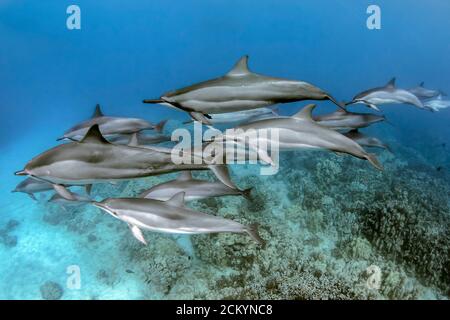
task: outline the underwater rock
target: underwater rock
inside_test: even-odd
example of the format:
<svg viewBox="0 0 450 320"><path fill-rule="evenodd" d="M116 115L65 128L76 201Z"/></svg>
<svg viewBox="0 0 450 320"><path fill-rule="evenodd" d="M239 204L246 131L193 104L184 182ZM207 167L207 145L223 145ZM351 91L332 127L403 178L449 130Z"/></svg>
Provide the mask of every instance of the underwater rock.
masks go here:
<svg viewBox="0 0 450 320"><path fill-rule="evenodd" d="M19 221L12 219L8 221L6 225L5 230L8 232L12 231L14 229L20 224Z"/></svg>
<svg viewBox="0 0 450 320"><path fill-rule="evenodd" d="M60 300L63 295L64 291L61 285L55 282L51 281L48 281L41 285L40 288L41 297L46 300Z"/></svg>
<svg viewBox="0 0 450 320"><path fill-rule="evenodd" d="M2 238L2 243L7 247L15 247L17 244L18 240L17 236L7 234L3 237Z"/></svg>
<svg viewBox="0 0 450 320"><path fill-rule="evenodd" d="M119 280L116 273L112 271L108 271L104 269L100 269L96 274L96 278L101 282L111 287L113 287L118 281Z"/></svg>

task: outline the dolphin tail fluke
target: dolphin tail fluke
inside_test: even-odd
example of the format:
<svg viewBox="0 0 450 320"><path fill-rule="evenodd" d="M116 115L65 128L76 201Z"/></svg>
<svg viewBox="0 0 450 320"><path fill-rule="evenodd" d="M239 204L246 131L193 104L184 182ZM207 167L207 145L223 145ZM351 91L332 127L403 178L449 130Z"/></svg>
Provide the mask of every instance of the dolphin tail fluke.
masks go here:
<svg viewBox="0 0 450 320"><path fill-rule="evenodd" d="M253 187L249 188L248 188L244 190L242 190L242 196L248 200L252 200L252 196L251 193L253 189Z"/></svg>
<svg viewBox="0 0 450 320"><path fill-rule="evenodd" d="M260 237L258 230L259 225L256 223L249 225L246 229L246 231L251 238L257 242L260 246L264 248L266 244L265 240Z"/></svg>
<svg viewBox="0 0 450 320"><path fill-rule="evenodd" d="M164 103L164 100L160 99L145 99L144 98L143 103L150 104L157 104Z"/></svg>
<svg viewBox="0 0 450 320"><path fill-rule="evenodd" d="M344 110L346 110L346 105L345 103L341 103L336 100L333 96L329 95L327 95L328 100L329 100L335 104L340 108Z"/></svg>
<svg viewBox="0 0 450 320"><path fill-rule="evenodd" d="M219 180L227 186L234 189L238 189L237 188L230 178L229 171L227 165L209 165L208 167L216 176Z"/></svg>
<svg viewBox="0 0 450 320"><path fill-rule="evenodd" d="M160 133L163 131L164 127L168 120L167 119L162 121L161 121L157 124L155 126L154 130Z"/></svg>
<svg viewBox="0 0 450 320"><path fill-rule="evenodd" d="M382 171L383 170L383 166L382 165L379 161L376 156L376 154L367 154L366 159L377 169Z"/></svg>

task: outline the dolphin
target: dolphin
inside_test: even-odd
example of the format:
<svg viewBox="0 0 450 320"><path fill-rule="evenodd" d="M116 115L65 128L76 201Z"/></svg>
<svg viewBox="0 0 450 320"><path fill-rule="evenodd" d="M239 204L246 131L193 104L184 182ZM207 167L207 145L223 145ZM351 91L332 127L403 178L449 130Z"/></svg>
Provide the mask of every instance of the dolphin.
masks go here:
<svg viewBox="0 0 450 320"><path fill-rule="evenodd" d="M26 178L26 179L19 183L16 187L12 192L20 192L28 194L33 200L37 200L34 194L35 193L45 192L48 191L53 190L53 186L49 183L44 181L37 180L32 178Z"/></svg>
<svg viewBox="0 0 450 320"><path fill-rule="evenodd" d="M243 56L227 74L221 77L192 85L184 88L166 93L158 99L148 99L143 101L144 103L159 104L167 105L188 112L192 118L205 124L212 124L210 114L216 114L240 111L270 106L275 104L306 100L330 100L340 107L342 107L331 95L319 88L306 82L278 78L257 74L250 71L248 67L248 56Z"/></svg>
<svg viewBox="0 0 450 320"><path fill-rule="evenodd" d="M179 192L185 192L185 201L199 200L214 197L226 196L230 195L243 196L249 199L252 188L244 190L234 189L227 186L220 182L213 182L202 180L194 179L190 171L182 171L178 178L155 186L141 193L139 197L144 198L166 201Z"/></svg>
<svg viewBox="0 0 450 320"><path fill-rule="evenodd" d="M417 96L406 90L400 89L395 86L396 78L392 78L384 87L379 87L368 90L361 93L355 96L351 102L346 103L346 105L357 104L364 104L373 109L377 111L380 111L378 107L379 105L392 104L408 104L413 105L421 109L425 109L423 104Z"/></svg>
<svg viewBox="0 0 450 320"><path fill-rule="evenodd" d="M389 146L378 139L379 138L367 136L362 133L357 129L354 129L342 134L356 142L362 146L367 147L373 147L385 149L391 152L391 150Z"/></svg>
<svg viewBox="0 0 450 320"><path fill-rule="evenodd" d="M429 109L434 112L437 112L441 110L441 109L445 109L450 107L450 100L445 100L441 94L436 97L436 98L428 100L424 102L425 107Z"/></svg>
<svg viewBox="0 0 450 320"><path fill-rule="evenodd" d="M439 95L446 95L446 94L439 90L428 89L424 87L424 82L422 82L416 87L407 90L416 96L420 99L424 99L433 98Z"/></svg>
<svg viewBox="0 0 450 320"><path fill-rule="evenodd" d="M97 124L90 128L82 140L63 144L55 147L37 156L27 163L23 171L16 172L16 175L27 175L52 184L56 192L68 200L74 200L74 198L64 185L90 185L94 183L120 181L185 170L202 170L211 169L222 182L230 187L236 188L230 179L226 165L220 165L196 164L195 160L190 164L173 164L170 148L165 153L161 150L111 144L101 134Z"/></svg>
<svg viewBox="0 0 450 320"><path fill-rule="evenodd" d="M334 112L329 114L319 115L313 116L313 119L319 124L326 127L336 130L343 130L361 128L367 127L373 124L384 121L386 120L385 116L375 115L377 114L359 113L351 112L339 109Z"/></svg>
<svg viewBox="0 0 450 320"><path fill-rule="evenodd" d="M70 140L80 140L93 125L95 124L99 125L101 131L104 136L108 136L118 134L129 134L146 130L154 129L159 132L161 132L166 122L166 119L155 125L145 120L136 118L114 117L104 116L99 105L97 104L93 115L90 119L80 123L66 131L64 135L57 140L69 139Z"/></svg>
<svg viewBox="0 0 450 320"><path fill-rule="evenodd" d="M315 122L312 117L312 111L315 107L315 104L310 104L291 117L281 117L261 120L237 127L234 132L229 130L223 135L215 139L212 143L227 141L239 141L254 149L259 150L259 146L263 145L270 146L277 145L280 150L293 150L301 148L320 149L330 150L337 153L345 153L359 158L368 160L372 165L378 169L382 170L382 166L377 159L376 155L367 153L360 145L338 132L323 126ZM278 129L278 140L272 138L272 134L264 134L263 131L270 131L273 129ZM243 135L242 130L245 132L256 131L255 138Z"/></svg>
<svg viewBox="0 0 450 320"><path fill-rule="evenodd" d="M194 234L217 233L229 232L234 233L243 233L247 234L260 245L264 246L264 240L259 236L256 225L246 226L231 220L199 212L186 207L184 203L184 191L176 194L167 201L137 198L109 198L99 202L93 202L92 204L110 214L114 217L127 223L129 226L134 237L144 244L147 244L141 229L158 232L178 234Z"/></svg>
<svg viewBox="0 0 450 320"><path fill-rule="evenodd" d="M171 141L171 137L163 134L159 134L151 135L143 134L140 132L138 133L134 133L137 134L138 145L146 145L159 144L159 143ZM112 137L108 137L107 140L112 143L117 144L128 144L130 140L131 136L129 135L122 134L120 135L116 135Z"/></svg>
<svg viewBox="0 0 450 320"><path fill-rule="evenodd" d="M235 124L244 123L258 119L264 117L269 117L278 116L278 113L274 109L270 108L260 108L254 109L225 113L217 114L211 114L209 121L212 125L231 124ZM189 123L193 120L185 122L185 123Z"/></svg>

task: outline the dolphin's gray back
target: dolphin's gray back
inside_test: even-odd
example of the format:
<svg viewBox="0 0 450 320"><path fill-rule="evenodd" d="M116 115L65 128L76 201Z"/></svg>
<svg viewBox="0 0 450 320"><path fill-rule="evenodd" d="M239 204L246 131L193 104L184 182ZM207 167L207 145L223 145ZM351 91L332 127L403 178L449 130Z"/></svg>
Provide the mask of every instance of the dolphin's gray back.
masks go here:
<svg viewBox="0 0 450 320"><path fill-rule="evenodd" d="M244 232L245 227L237 222L219 217L198 212L185 207L181 207L169 205L165 202L156 200L129 198L124 198L120 199L110 199L106 202L111 209L119 213L118 218L144 229L157 231L177 233L193 233L238 232Z"/></svg>

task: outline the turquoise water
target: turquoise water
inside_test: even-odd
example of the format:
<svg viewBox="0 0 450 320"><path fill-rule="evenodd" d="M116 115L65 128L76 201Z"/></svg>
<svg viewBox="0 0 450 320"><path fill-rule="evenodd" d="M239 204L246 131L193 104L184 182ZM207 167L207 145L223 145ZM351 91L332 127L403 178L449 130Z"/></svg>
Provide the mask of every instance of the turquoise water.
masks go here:
<svg viewBox="0 0 450 320"><path fill-rule="evenodd" d="M90 116L96 103L100 103L106 115L138 117L154 122L170 119L164 133L169 134L189 119L187 114L167 107L141 104L143 98L156 98L164 92L224 74L243 54L249 54L249 68L259 73L311 82L333 94L339 100L349 101L357 92L385 84L394 75L400 88L411 88L424 80L427 87L450 92L449 2L444 0L420 1L242 1L131 1L77 2L81 10L81 30L67 30L66 25L68 3L54 0L42 2L0 0L0 110L1 114L0 193L0 299L42 299L45 295L65 299L190 299L233 298L314 299L329 298L356 299L447 299L450 292L449 127L450 109L434 113L404 105L381 106L390 123L377 124L362 131L389 144L393 152L375 151L385 170L379 173L365 161L328 152L295 151L282 154L279 174L272 176L260 176L258 166L231 166L232 179L241 188L253 187L253 201L231 196L188 204L203 212L223 216L246 224L258 222L267 245L263 250L246 237L232 234L175 236L145 232L149 245L143 246L133 238L125 224L89 205L64 208L47 202L54 192L36 194L38 200L34 201L24 194L10 192L22 179L13 175L33 157L52 147L65 130ZM108 197L135 196L143 189L176 177L172 174L110 185L95 185L92 192L97 200ZM382 30L368 30L366 9L371 4L378 4L382 11ZM78 290L67 286L67 267L79 266L81 285ZM370 266L377 266L381 272L378 290L367 284ZM281 115L290 115L307 103L298 102L280 106ZM318 113L334 112L335 106L328 102L318 102ZM356 111L369 111L360 105L351 108ZM196 177L213 178L207 172Z"/></svg>

